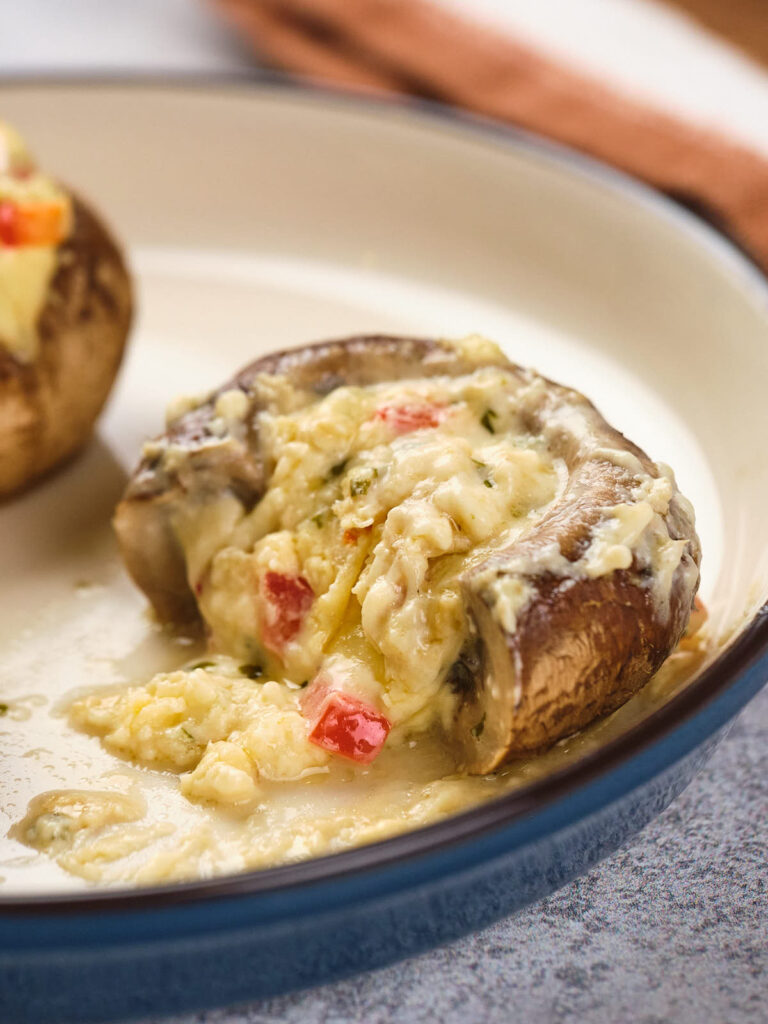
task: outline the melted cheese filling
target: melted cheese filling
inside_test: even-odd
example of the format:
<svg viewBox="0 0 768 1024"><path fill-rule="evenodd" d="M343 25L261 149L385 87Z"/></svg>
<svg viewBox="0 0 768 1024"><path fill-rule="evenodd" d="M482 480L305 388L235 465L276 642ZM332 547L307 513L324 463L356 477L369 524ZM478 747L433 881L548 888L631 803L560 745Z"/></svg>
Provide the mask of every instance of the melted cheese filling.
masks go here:
<svg viewBox="0 0 768 1024"><path fill-rule="evenodd" d="M332 755L310 742L300 702L302 690L320 674L383 713L392 727L388 747L451 721L457 698L445 681L469 631L458 578L464 569L528 532L563 489L564 469L517 424L514 390L504 369L482 368L467 376L339 388L308 408L299 408L288 384L270 377L260 382L267 403L259 423L261 444L273 468L265 495L249 515L232 495L220 495L201 505L189 502L174 524L187 558L190 582L209 631L212 665L162 676L120 695L94 695L76 703L72 713L78 725L101 734L109 748L140 762L187 772L181 786L189 796L230 804L256 798L260 779L292 781L327 768ZM305 581L313 598L299 629L277 650L265 641L263 583L268 574ZM244 409L237 392L220 396L215 412L228 432L236 431ZM247 678L248 666L257 666L258 680Z"/></svg>
<svg viewBox="0 0 768 1024"><path fill-rule="evenodd" d="M0 248L0 345L22 362L32 362L36 356L39 344L37 324L41 312L46 302L50 285L57 266L56 248L49 246Z"/></svg>

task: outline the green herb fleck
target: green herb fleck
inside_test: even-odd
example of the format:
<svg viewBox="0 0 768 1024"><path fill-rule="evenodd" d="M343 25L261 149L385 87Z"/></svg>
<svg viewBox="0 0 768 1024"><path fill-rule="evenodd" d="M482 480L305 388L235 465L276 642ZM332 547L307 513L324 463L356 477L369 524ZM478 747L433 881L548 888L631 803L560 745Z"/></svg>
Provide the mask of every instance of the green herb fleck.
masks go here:
<svg viewBox="0 0 768 1024"><path fill-rule="evenodd" d="M366 495L370 486L374 479L377 479L379 475L378 469L374 467L365 471L362 475L359 475L350 481L350 496Z"/></svg>
<svg viewBox="0 0 768 1024"><path fill-rule="evenodd" d="M192 671L199 669L205 669L216 666L214 661L208 660L203 660L197 662L191 666L190 666L189 670Z"/></svg>
<svg viewBox="0 0 768 1024"><path fill-rule="evenodd" d="M181 726L181 732L190 740L194 742L195 742L193 735L183 726Z"/></svg>
<svg viewBox="0 0 768 1024"><path fill-rule="evenodd" d="M338 477L343 473L347 466L350 460L347 458L331 466L329 477Z"/></svg>
<svg viewBox="0 0 768 1024"><path fill-rule="evenodd" d="M475 460L477 459L472 459L473 463L478 469L483 470L487 469L487 464L481 461Z"/></svg>
<svg viewBox="0 0 768 1024"><path fill-rule="evenodd" d="M484 483L485 486L489 488L493 488L494 486L493 482L489 479L484 479L483 483Z"/></svg>
<svg viewBox="0 0 768 1024"><path fill-rule="evenodd" d="M498 418L498 414L493 410L488 408L481 418L481 425L490 433L495 435L496 431L492 421Z"/></svg>
<svg viewBox="0 0 768 1024"><path fill-rule="evenodd" d="M263 675L263 669L261 665L254 663L249 664L243 664L239 666L239 671L241 675L253 680L261 678Z"/></svg>
<svg viewBox="0 0 768 1024"><path fill-rule="evenodd" d="M324 513L322 511L317 513L311 517L311 522L315 524L320 529L324 525L325 519Z"/></svg>
<svg viewBox="0 0 768 1024"><path fill-rule="evenodd" d="M482 717L478 722L471 730L472 736L476 739L480 738L484 730L486 716L485 712Z"/></svg>
<svg viewBox="0 0 768 1024"><path fill-rule="evenodd" d="M371 478L359 477L350 481L350 496L358 496L367 494L371 483Z"/></svg>
<svg viewBox="0 0 768 1024"><path fill-rule="evenodd" d="M4 716L9 710L9 705L6 703L0 703L0 716Z"/></svg>

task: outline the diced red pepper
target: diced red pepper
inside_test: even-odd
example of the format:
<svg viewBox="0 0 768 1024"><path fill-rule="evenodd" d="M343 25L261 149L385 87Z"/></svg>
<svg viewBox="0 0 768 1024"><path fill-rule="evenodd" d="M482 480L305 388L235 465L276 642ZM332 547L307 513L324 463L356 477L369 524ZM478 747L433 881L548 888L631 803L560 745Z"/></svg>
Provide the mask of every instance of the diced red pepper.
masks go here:
<svg viewBox="0 0 768 1024"><path fill-rule="evenodd" d="M281 655L286 644L295 638L302 626L304 620L314 601L314 593L308 581L303 576L291 576L272 571L268 571L263 578L261 591L263 600L262 631L262 641L265 647L277 655Z"/></svg>
<svg viewBox="0 0 768 1024"><path fill-rule="evenodd" d="M379 755L392 724L369 704L340 690L331 689L321 683L315 683L302 702L302 710L312 724L309 736L310 742L328 751L362 764L369 764Z"/></svg>
<svg viewBox="0 0 768 1024"><path fill-rule="evenodd" d="M431 403L429 404L410 404L383 406L374 412L374 418L382 420L398 434L404 434L417 430L437 427L445 418L446 410L444 406Z"/></svg>
<svg viewBox="0 0 768 1024"><path fill-rule="evenodd" d="M17 244L17 208L15 204L3 200L0 204L0 244L10 246Z"/></svg>
<svg viewBox="0 0 768 1024"><path fill-rule="evenodd" d="M58 244L66 235L66 206L60 202L32 202L24 204L3 200L0 204L0 244L7 246L48 245Z"/></svg>

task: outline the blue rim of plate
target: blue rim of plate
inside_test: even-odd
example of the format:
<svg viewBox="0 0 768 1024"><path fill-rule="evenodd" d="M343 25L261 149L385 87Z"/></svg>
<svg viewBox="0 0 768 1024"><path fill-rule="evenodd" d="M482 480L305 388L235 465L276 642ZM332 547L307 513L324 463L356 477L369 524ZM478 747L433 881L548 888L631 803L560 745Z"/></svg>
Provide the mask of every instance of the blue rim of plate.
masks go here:
<svg viewBox="0 0 768 1024"><path fill-rule="evenodd" d="M262 894L278 895L292 889L339 881L446 851L514 825L543 812L574 793L609 777L612 771L635 760L700 714L747 676L768 680L768 601L759 608L744 631L681 692L614 739L570 765L524 787L439 822L360 847L291 864L194 881L127 889L0 896L0 917L15 919L161 909ZM300 93L303 99L325 106L410 113L430 128L445 126L562 168L647 210L650 214L676 227L730 270L768 311L768 281L752 257L706 215L591 157L530 132L425 99L352 92L293 75L258 69L251 72L198 75L180 72L161 74L102 73L0 74L0 101L5 88L74 88L86 90L115 87L133 90L203 91L234 95L262 92ZM652 776L687 754L730 719L761 687L757 682L745 696L730 703L703 731L692 728L676 752L668 751L664 764L644 767ZM588 810L593 811L643 783L638 774L612 792L603 794ZM566 826L584 815L585 808L575 802L572 815L558 826ZM521 846L537 837L532 832L516 845Z"/></svg>

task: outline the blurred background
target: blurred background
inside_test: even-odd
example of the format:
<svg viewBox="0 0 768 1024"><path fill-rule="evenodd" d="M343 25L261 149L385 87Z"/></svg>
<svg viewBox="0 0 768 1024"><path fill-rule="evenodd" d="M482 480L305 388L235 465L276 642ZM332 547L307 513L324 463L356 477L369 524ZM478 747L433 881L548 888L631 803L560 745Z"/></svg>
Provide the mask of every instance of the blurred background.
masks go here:
<svg viewBox="0 0 768 1024"><path fill-rule="evenodd" d="M434 9L477 21L606 80L617 88L733 134L768 150L768 6L764 0L476 0L430 0ZM217 4L203 0L67 0L27 0L22 4L7 4L0 41L0 73L12 75L48 72L246 73L255 66L300 64L280 58L273 29L253 27L247 36L232 21L233 9L293 12L302 8L300 3L253 0ZM399 7L399 3L318 2L304 5L318 15L324 8L332 20L344 6L351 12L368 7Z"/></svg>
<svg viewBox="0 0 768 1024"><path fill-rule="evenodd" d="M346 89L416 95L519 126L572 146L635 175L691 207L724 230L768 272L768 2L762 0L230 0L67 0L31 0L7 6L0 42L0 76L72 74L247 76L269 67Z"/></svg>

